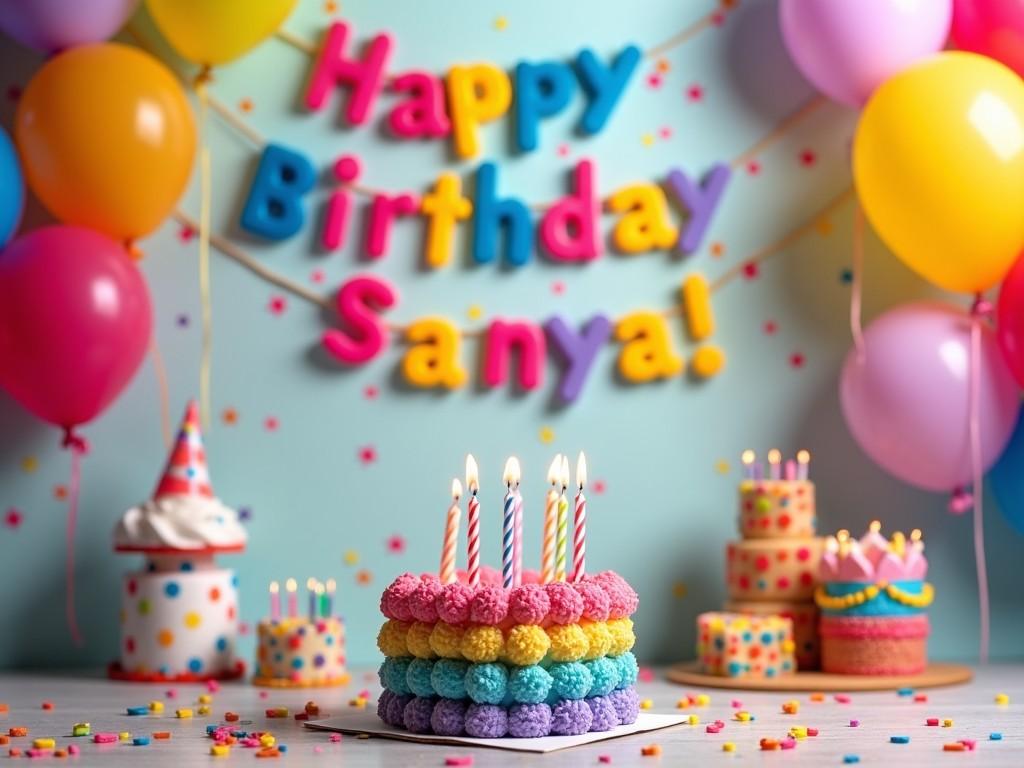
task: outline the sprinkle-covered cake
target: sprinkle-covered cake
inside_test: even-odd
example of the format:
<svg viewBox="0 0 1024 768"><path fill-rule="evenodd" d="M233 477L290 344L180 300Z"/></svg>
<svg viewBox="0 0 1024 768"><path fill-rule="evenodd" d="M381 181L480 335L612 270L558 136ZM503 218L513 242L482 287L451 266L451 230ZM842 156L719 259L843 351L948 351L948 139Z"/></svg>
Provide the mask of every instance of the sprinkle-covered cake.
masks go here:
<svg viewBox="0 0 1024 768"><path fill-rule="evenodd" d="M928 618L925 611L933 598L932 586L924 581L927 571L920 531L914 530L908 543L901 532L887 540L880 534L880 526L876 521L860 541L852 539L845 530L828 539L820 570L821 583L815 595L821 613L820 628L823 671L844 674L877 675L918 674L927 667Z"/></svg>
<svg viewBox="0 0 1024 768"><path fill-rule="evenodd" d="M796 668L794 653L793 629L791 620L777 616L750 616L732 613L709 612L699 615L697 621L698 630L697 645L698 659L704 674L721 676L753 678L770 678L794 672Z"/></svg>
<svg viewBox="0 0 1024 768"><path fill-rule="evenodd" d="M114 535L115 551L145 555L144 569L124 575L121 593L121 646L119 660L109 667L112 678L146 682L237 678L244 673L244 663L235 656L238 602L237 579L233 571L218 567L214 557L219 553L241 552L248 538L236 512L214 497L207 468L196 404L190 401L164 471L151 500L126 511L116 525Z"/></svg>
<svg viewBox="0 0 1024 768"><path fill-rule="evenodd" d="M608 730L636 721L639 705L635 687L639 668L631 650L635 640L631 617L639 605L637 595L622 577L611 571L586 574L583 545L586 501L583 495L583 460L578 464L573 569L565 566L568 535L565 462L557 459L546 507L544 559L541 575L521 570L521 544L516 545L516 510L523 510L518 491L518 471L505 473L508 486L502 571L500 575L480 566L475 542L480 527L474 463L467 462L467 482L473 495L469 504L469 566L465 574L456 574L450 545L458 529L458 483L453 484L455 501L449 515L440 575L403 573L388 586L381 597L381 610L386 619L377 640L385 659L379 671L384 691L378 703L378 714L387 724L416 733L485 738L530 738ZM561 496L553 487L561 481Z"/></svg>

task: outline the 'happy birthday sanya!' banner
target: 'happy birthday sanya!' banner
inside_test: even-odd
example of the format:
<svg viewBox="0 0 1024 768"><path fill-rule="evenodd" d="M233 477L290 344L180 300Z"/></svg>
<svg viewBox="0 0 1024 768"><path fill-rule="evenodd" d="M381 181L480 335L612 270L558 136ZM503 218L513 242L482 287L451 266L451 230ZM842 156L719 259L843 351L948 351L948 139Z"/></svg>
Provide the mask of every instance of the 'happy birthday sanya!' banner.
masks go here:
<svg viewBox="0 0 1024 768"><path fill-rule="evenodd" d="M461 222L471 227L470 249L473 262L482 266L502 259L511 268L524 267L536 255L557 263L578 264L602 258L606 235L601 222L603 212L616 217L609 234L614 249L626 254L673 249L688 255L701 245L730 178L730 164L716 163L698 180L679 168L668 168L662 180L630 183L602 198L598 190L598 167L592 159L580 160L573 169L566 195L541 207L536 220L527 203L500 188L500 166L483 160L473 172L473 196L463 196L463 180L457 173L441 172L429 192L367 190L359 185L360 161L344 154L330 164L331 187L322 211L319 240L325 251L346 246L356 193L368 197L366 234L359 248L370 261L386 257L391 233L399 219L421 217L426 227L423 264L430 270L451 265L455 230ZM313 112L326 107L334 90L342 100L344 121L362 127L376 119L375 101L385 87L402 98L382 117L392 135L401 140L450 140L454 154L464 160L481 155L480 125L507 116L514 124L512 151L526 153L539 148L543 121L562 112L576 98L584 104L575 132L584 137L598 134L609 122L641 59L640 49L630 44L606 61L584 47L571 64L556 60L517 63L511 75L490 62L453 66L443 78L420 69L387 75L387 64L395 43L389 34L376 34L360 56L350 53L351 27L339 21L329 28L309 75L303 102ZM495 319L482 332L482 383L492 388L510 381L512 351L518 351L517 385L528 391L542 387L548 344L563 364L556 392L566 404L579 397L599 348L612 339L622 344L617 367L624 380L640 383L679 375L687 365L672 345L668 317L681 316L692 341L704 342L714 330L709 291L702 276L692 274L681 283L681 305L671 310L633 312L614 321L598 312L577 330L557 315L542 322ZM276 242L293 238L307 226L308 197L322 176L307 154L272 141L264 146L241 213L241 227L248 233ZM341 363L360 366L377 358L386 347L391 329L381 315L399 302L397 290L379 276L361 275L344 282L335 299L340 326L323 334L324 348ZM417 387L457 388L468 380L459 358L462 334L448 319L426 316L400 329L409 345L400 367L407 381ZM690 372L701 379L715 375L724 363L724 353L715 345L701 342L689 362Z"/></svg>

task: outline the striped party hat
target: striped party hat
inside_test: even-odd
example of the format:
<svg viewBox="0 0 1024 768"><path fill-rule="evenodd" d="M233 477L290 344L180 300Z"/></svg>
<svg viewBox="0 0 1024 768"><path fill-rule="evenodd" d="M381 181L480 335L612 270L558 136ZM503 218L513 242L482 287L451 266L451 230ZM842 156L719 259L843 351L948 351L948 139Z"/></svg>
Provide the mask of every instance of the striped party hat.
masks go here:
<svg viewBox="0 0 1024 768"><path fill-rule="evenodd" d="M154 493L154 499L174 495L197 496L209 498L213 496L200 429L198 408L195 401L189 401L176 439L163 474Z"/></svg>

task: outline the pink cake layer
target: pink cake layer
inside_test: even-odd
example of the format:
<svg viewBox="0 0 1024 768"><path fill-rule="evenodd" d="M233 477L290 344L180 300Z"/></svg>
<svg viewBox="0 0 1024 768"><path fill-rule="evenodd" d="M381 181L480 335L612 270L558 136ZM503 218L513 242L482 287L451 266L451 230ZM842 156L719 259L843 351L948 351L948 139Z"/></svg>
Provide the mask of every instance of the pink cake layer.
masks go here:
<svg viewBox="0 0 1024 768"><path fill-rule="evenodd" d="M820 621L821 661L823 672L840 674L885 675L919 674L927 667L927 639L929 632L928 617L924 614L904 617L841 617L823 616Z"/></svg>
<svg viewBox="0 0 1024 768"><path fill-rule="evenodd" d="M381 613L389 619L433 623L440 620L449 624L463 624L469 622L480 625L499 626L508 620L520 624L576 624L581 618L593 621L627 618L637 610L638 598L635 592L622 577L610 570L593 575L588 575L578 582L557 582L544 585L528 584L509 589L494 585L471 586L459 582L443 585L434 574L415 575L410 573L403 573L385 589L380 602Z"/></svg>

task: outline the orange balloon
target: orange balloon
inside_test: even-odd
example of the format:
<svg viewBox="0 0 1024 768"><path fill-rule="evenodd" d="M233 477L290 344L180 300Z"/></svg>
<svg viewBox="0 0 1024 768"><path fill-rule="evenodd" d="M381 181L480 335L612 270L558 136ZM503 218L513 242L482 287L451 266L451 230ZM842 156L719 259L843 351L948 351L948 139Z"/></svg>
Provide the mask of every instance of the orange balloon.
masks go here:
<svg viewBox="0 0 1024 768"><path fill-rule="evenodd" d="M154 231L167 216L187 186L195 153L196 129L191 109L177 79L161 62L135 48L112 42L73 48L50 59L36 74L21 96L15 119L15 134L28 184L47 209L61 221L94 229L119 240L133 240Z"/></svg>

